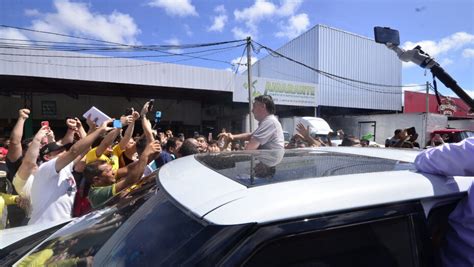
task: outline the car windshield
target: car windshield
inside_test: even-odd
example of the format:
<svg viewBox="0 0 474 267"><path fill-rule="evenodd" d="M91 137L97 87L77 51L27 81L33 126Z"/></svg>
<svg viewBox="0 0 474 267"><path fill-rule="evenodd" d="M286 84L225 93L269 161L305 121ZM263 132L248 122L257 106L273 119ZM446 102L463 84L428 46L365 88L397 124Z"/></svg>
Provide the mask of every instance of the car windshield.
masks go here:
<svg viewBox="0 0 474 267"><path fill-rule="evenodd" d="M211 154L195 156L198 161L215 171L248 187L280 182L309 178L319 177L378 172L413 169L413 164L394 160L358 155L310 150L261 150L257 151L247 151L232 153Z"/></svg>
<svg viewBox="0 0 474 267"><path fill-rule="evenodd" d="M84 219L57 232L33 251L26 257L21 260L21 265L29 266L39 262L43 265L54 264L60 266L78 265L89 266L92 262L96 266L127 266L182 265L183 263L212 261L212 257L223 256L218 253L229 240L228 235L235 236L246 226L217 226L211 225L182 211L164 191L157 188L156 183L143 186L138 192L132 193L112 206L88 215ZM203 252L207 250L216 252L204 259ZM218 239L212 241L212 236Z"/></svg>

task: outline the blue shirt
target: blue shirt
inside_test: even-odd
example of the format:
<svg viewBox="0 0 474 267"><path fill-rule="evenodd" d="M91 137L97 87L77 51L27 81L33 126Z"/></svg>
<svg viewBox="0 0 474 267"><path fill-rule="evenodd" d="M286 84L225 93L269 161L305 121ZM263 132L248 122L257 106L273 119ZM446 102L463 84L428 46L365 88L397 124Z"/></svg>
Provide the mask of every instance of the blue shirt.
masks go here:
<svg viewBox="0 0 474 267"><path fill-rule="evenodd" d="M474 266L474 187L472 184L468 190L468 195L460 201L449 217L449 228L446 234L446 241L441 251L441 258L444 266ZM474 138L472 137L457 143L451 144L447 144L426 150L418 155L415 160L415 165L418 170L422 172L451 176L474 176Z"/></svg>

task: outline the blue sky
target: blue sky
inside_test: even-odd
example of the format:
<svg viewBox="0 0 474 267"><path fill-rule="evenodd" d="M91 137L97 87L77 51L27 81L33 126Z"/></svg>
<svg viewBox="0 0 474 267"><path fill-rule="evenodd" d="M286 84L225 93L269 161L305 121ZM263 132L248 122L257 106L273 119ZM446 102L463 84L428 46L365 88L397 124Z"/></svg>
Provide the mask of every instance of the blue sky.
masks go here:
<svg viewBox="0 0 474 267"><path fill-rule="evenodd" d="M382 0L359 1L339 0L236 0L232 1L214 0L113 0L90 1L53 0L0 0L0 24L54 32L122 43L147 45L152 44L186 44L205 43L241 39L248 35L265 45L275 49L317 24L323 24L372 38L374 25L387 26L400 30L401 47L411 48L418 44L435 58L445 69L470 95L474 97L474 0L427 0L423 1L401 0L396 1ZM422 84L431 79L431 75L424 76L425 72L421 68L408 64L403 64L403 84ZM12 29L0 28L0 38L39 40L65 40L52 36L36 35L31 33ZM243 50L239 47L210 57L230 62L238 62ZM197 60L179 63L221 69L231 68L229 64ZM453 94L446 89L441 89L442 94ZM170 52L182 52L177 49ZM255 57L264 57L263 53Z"/></svg>

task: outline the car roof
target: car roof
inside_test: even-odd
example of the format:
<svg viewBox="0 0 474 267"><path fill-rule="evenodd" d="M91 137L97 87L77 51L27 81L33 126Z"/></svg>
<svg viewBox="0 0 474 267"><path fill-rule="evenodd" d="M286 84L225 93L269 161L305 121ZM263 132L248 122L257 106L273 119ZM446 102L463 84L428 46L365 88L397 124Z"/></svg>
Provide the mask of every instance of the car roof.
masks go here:
<svg viewBox="0 0 474 267"><path fill-rule="evenodd" d="M438 129L440 130L435 130L431 133L434 134L438 134L451 133L464 132L468 131L468 132L471 130L461 129Z"/></svg>
<svg viewBox="0 0 474 267"><path fill-rule="evenodd" d="M375 160L388 160L394 169L369 172L342 173L333 175L286 179L281 181L264 183L258 186L249 185L230 178L206 165L199 156L191 156L173 161L163 166L159 172L159 182L168 194L192 213L212 223L219 224L264 223L287 219L335 212L372 206L414 200L448 196L466 191L473 181L474 177L444 177L416 172L412 163L419 151L410 149L366 148L354 147L325 147L321 148L307 149L296 152L292 150L284 150L285 155L298 155L303 158L308 155L333 157L339 153L342 156L351 155L363 158L371 157ZM222 153L227 156L236 155L241 156L247 153L255 156L269 154L269 150L256 152ZM284 159L275 166L275 169L288 168L289 162ZM256 164L260 161L255 159Z"/></svg>

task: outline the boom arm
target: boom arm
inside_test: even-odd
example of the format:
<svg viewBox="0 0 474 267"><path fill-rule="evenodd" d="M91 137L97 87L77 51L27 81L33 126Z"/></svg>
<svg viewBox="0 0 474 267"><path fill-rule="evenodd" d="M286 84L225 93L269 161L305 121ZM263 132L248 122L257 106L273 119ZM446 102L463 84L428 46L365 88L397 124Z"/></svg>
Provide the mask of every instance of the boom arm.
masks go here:
<svg viewBox="0 0 474 267"><path fill-rule="evenodd" d="M412 62L421 67L426 69L430 69L433 75L441 81L445 86L449 88L469 106L471 112L474 111L474 101L457 83L437 62L426 53L422 50L420 46L417 46L413 49L405 51L405 50L393 44L387 43L386 46L392 50L396 52L400 60L407 62Z"/></svg>

